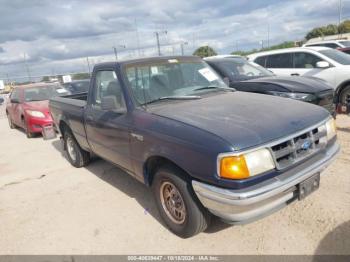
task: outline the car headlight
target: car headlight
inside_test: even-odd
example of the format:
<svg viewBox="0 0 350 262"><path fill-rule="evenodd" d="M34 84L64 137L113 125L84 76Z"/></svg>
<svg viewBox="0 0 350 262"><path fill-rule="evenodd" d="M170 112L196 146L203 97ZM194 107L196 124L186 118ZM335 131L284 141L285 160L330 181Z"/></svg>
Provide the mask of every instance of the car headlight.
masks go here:
<svg viewBox="0 0 350 262"><path fill-rule="evenodd" d="M263 148L258 150L243 154L239 155L231 155L224 154L218 157L218 175L223 178L230 179L243 179L251 177L265 172L274 169L275 165L270 152L268 149Z"/></svg>
<svg viewBox="0 0 350 262"><path fill-rule="evenodd" d="M30 110L26 110L26 111L30 116L38 118L45 118L45 117L44 113L40 112L41 111Z"/></svg>
<svg viewBox="0 0 350 262"><path fill-rule="evenodd" d="M336 124L334 118L330 118L326 123L325 125L327 134L327 139L328 141L332 139L335 135L336 137Z"/></svg>
<svg viewBox="0 0 350 262"><path fill-rule="evenodd" d="M306 93L302 93L284 92L270 91L271 94L277 96L289 98L298 100L307 101L311 101L315 100L315 96L311 94Z"/></svg>

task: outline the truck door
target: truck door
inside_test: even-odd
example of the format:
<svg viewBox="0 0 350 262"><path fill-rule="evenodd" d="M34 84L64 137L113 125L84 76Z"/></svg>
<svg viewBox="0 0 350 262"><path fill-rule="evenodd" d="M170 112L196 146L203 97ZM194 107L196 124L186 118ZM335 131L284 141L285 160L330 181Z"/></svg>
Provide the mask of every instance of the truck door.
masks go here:
<svg viewBox="0 0 350 262"><path fill-rule="evenodd" d="M94 80L92 92L90 99L86 108L85 119L87 139L93 152L102 157L126 169L131 170L130 152L129 143L129 126L127 110L124 97L120 83L114 70L109 70L97 71ZM106 104L110 106L112 105L113 110L105 106ZM109 103L103 103L108 100Z"/></svg>

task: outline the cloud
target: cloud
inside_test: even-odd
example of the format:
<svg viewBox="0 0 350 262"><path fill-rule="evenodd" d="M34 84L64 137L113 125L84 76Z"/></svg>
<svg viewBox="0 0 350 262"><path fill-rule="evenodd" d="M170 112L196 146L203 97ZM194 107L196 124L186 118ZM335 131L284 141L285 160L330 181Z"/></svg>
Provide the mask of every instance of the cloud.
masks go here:
<svg viewBox="0 0 350 262"><path fill-rule="evenodd" d="M0 72L7 72L14 75L23 75L24 53L30 68L34 74L47 74L55 68L61 72L86 69L86 56L96 61L114 58L112 46L127 45L126 49L119 50L120 58L138 56L137 46L142 47L140 55L157 55L155 31L165 31L169 33L159 35L163 54L180 54L180 42L186 41L185 51L190 54L195 47L205 44L210 44L221 53L230 52L236 48L246 50L259 47L261 39L267 41L267 29L270 24L270 43L274 44L289 40L299 40L313 27L338 21L338 0L274 0L256 1L242 0L238 1L224 0L219 2L208 0L179 0L173 1L153 0L149 1L135 0L65 0L50 1L40 0L0 0ZM350 16L350 5L343 1L343 17Z"/></svg>

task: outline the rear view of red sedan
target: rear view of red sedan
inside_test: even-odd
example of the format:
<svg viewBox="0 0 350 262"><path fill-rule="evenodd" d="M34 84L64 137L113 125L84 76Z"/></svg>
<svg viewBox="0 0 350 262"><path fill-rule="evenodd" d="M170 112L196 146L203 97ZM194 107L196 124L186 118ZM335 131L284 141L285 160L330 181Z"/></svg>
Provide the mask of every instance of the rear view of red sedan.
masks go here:
<svg viewBox="0 0 350 262"><path fill-rule="evenodd" d="M28 85L16 87L11 94L6 107L6 112L9 122L10 128L20 127L23 128L28 138L30 138L42 132L43 126L48 126L53 124L51 116L49 112L48 103L49 99L53 97L65 94L66 91L56 84L37 83Z"/></svg>

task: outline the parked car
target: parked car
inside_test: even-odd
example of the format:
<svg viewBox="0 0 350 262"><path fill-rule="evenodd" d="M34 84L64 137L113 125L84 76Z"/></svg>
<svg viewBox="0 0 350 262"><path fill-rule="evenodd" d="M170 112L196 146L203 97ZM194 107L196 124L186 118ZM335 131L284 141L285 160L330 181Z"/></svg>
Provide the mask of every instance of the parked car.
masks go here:
<svg viewBox="0 0 350 262"><path fill-rule="evenodd" d="M326 47L334 49L336 49L345 53L350 54L350 41L348 40L326 40L322 41L317 41L309 42L303 45L303 47L308 47L319 46Z"/></svg>
<svg viewBox="0 0 350 262"><path fill-rule="evenodd" d="M239 91L250 92L272 95L290 98L319 105L325 108L335 117L335 106L333 102L334 98L334 91L332 87L324 81L316 78L306 77L295 78L290 76L280 77L276 76L272 73L259 65L240 56L231 56L227 57L211 57L204 59L225 81L229 86Z"/></svg>
<svg viewBox="0 0 350 262"><path fill-rule="evenodd" d="M86 80L76 80L68 83L64 83L63 86L70 94L75 94L87 92L89 87L90 81L89 79L84 79Z"/></svg>
<svg viewBox="0 0 350 262"><path fill-rule="evenodd" d="M276 50L266 52L256 53L248 56L249 60L267 68L275 74L279 76L307 76L316 77L324 80L331 84L335 91L335 102L346 105L350 95L350 56L337 50L324 47L306 47L304 48L292 48Z"/></svg>
<svg viewBox="0 0 350 262"><path fill-rule="evenodd" d="M15 87L10 95L6 108L6 113L10 128L20 127L24 129L28 138L30 138L41 132L43 127L48 125L52 125L53 123L48 106L48 100L53 97L61 95L68 94L65 90L54 84L40 83L31 84Z"/></svg>
<svg viewBox="0 0 350 262"><path fill-rule="evenodd" d="M88 164L92 153L117 165L143 183L152 188L159 213L172 232L182 237L190 237L204 230L210 223L211 213L230 223L248 222L277 210L298 199L302 199L319 187L321 171L330 164L340 149L336 139L336 131L334 121L327 110L311 104L284 98L236 91L227 87L217 74L199 57L182 56L148 58L99 64L94 67L89 93L50 99L49 107L54 120L61 133L68 160L74 167L82 167Z"/></svg>

